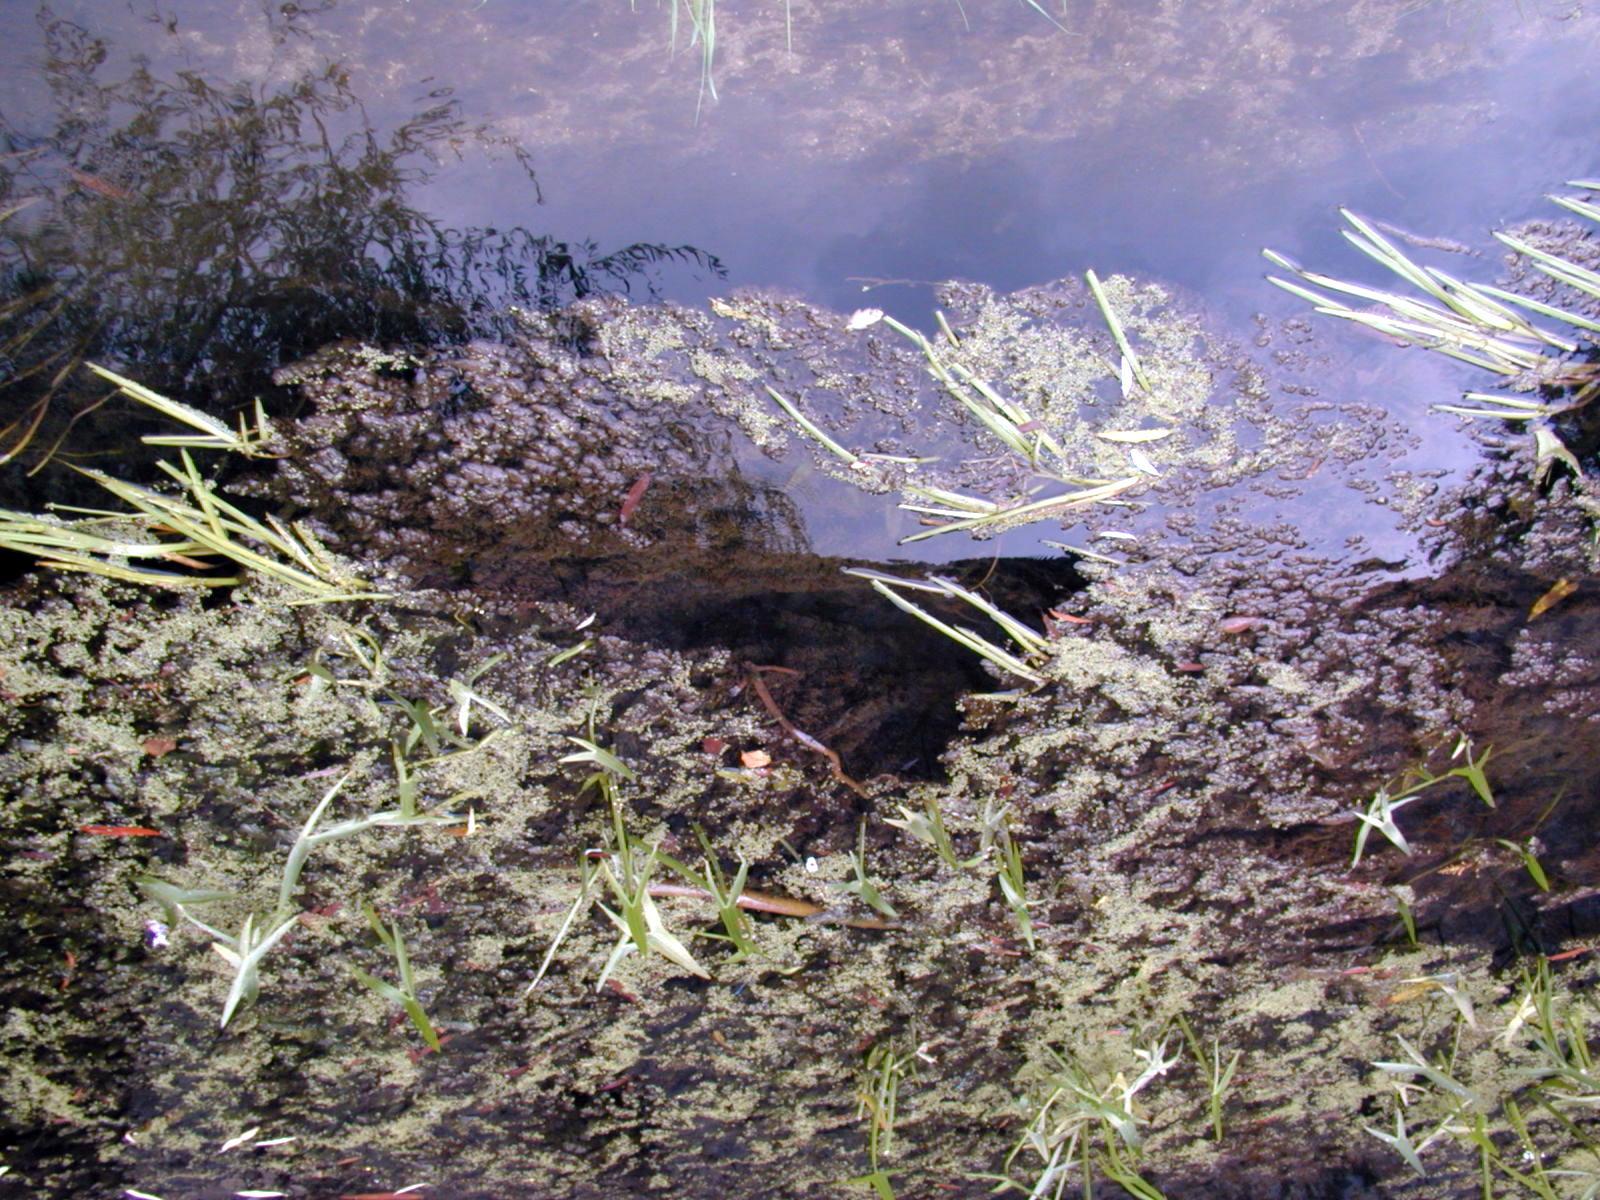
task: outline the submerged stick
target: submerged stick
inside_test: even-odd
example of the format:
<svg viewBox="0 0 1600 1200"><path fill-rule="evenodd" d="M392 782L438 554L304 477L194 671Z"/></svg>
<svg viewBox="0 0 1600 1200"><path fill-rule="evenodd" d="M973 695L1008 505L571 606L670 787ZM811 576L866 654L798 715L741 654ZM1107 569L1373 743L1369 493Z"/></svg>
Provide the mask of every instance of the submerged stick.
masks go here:
<svg viewBox="0 0 1600 1200"><path fill-rule="evenodd" d="M831 771L837 781L844 784L864 798L869 797L863 786L844 772L839 754L795 726L781 710L762 680L757 669L753 667L749 671L749 678L757 694L765 708L788 734L802 744L826 757L830 764Z"/></svg>
<svg viewBox="0 0 1600 1200"><path fill-rule="evenodd" d="M740 908L803 919L813 918L830 910L813 902L745 890L734 898L734 903ZM703 889L686 885L663 883L650 883L647 888L649 895L656 898L671 897L712 900L718 899L711 893ZM839 922L852 928L873 929L899 929L900 925L871 918L847 919Z"/></svg>

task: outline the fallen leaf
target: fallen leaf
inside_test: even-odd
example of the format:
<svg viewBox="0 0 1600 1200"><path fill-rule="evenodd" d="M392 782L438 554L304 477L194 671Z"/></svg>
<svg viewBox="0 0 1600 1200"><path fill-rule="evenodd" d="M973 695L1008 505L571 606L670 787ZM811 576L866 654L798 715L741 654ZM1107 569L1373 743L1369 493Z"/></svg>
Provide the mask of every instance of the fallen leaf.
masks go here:
<svg viewBox="0 0 1600 1200"><path fill-rule="evenodd" d="M152 828L137 826L91 825L78 826L78 832L92 835L116 837L158 837L163 835L160 831Z"/></svg>
<svg viewBox="0 0 1600 1200"><path fill-rule="evenodd" d="M1414 980L1384 998L1381 1002L1383 1006L1388 1006L1407 1002L1427 994L1436 988L1437 984L1430 980Z"/></svg>
<svg viewBox="0 0 1600 1200"><path fill-rule="evenodd" d="M1242 633L1264 623L1264 618L1253 616L1245 616L1241 615L1223 618L1218 623L1219 630L1225 634L1235 634Z"/></svg>
<svg viewBox="0 0 1600 1200"><path fill-rule="evenodd" d="M1559 580L1543 595L1535 602L1528 614L1529 621L1536 618L1576 591L1579 586L1577 582L1564 578Z"/></svg>

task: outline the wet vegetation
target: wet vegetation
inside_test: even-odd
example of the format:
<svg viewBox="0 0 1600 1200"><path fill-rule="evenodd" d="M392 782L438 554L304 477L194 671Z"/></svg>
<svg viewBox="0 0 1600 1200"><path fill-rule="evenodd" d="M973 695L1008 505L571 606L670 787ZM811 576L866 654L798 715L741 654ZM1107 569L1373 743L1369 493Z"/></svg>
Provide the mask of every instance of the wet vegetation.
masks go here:
<svg viewBox="0 0 1600 1200"><path fill-rule="evenodd" d="M1434 541L1435 575L1407 581L1211 503L1216 482L1278 491L1316 450L1342 478L1372 469L1370 446L1310 401L1297 413L1243 355L1156 289L1112 278L1009 295L950 289L946 330L928 345L787 299L740 294L712 312L602 300L531 318L502 346L332 350L290 370L310 413L268 425L275 469L251 486L312 535L331 578L378 580L389 599L306 606L270 571L204 595L81 574L29 574L3 609L9 915L27 949L5 964L7 1163L38 1193L65 1195L111 1181L160 1197L242 1190L492 1196L522 1186L573 1196L876 1193L1098 1190L1108 1195L1580 1194L1594 1176L1588 1031L1594 669L1563 649L1592 639L1592 536L1569 476L1535 481L1530 443L1512 443L1460 493L1395 492ZM771 399L767 386L805 397L809 424L875 470L905 467L901 436L972 461L962 485L1011 504L1015 451L929 368L928 348L1029 411L1090 481L1138 445L1096 435L1167 421L1142 485L1091 511L1080 537L1115 528L1117 549L1007 592L983 562L948 568L948 589L917 597L952 628L977 629L972 596L1015 623L1028 675L979 657L878 597L868 580L806 555L804 526L734 447L752 430L776 453L863 476ZM871 750L895 705L959 691L962 728L919 771ZM937 646L968 661L965 683L929 681ZM789 622L734 624L783 593ZM1118 347L1136 353L1145 383L1126 386ZM702 635L655 636L699 619ZM227 566L228 548L186 550Z"/></svg>
<svg viewBox="0 0 1600 1200"><path fill-rule="evenodd" d="M1439 399L1484 445L1464 477L1402 467L1399 422L1278 377L1308 342L1303 320L1264 325L1247 349L1164 286L1094 273L1016 292L948 284L931 329L752 289L698 308L612 294L665 254L715 268L694 250L642 246L599 257L527 235L444 230L404 200L452 138L480 136L444 95L401 130L378 136L335 67L272 92L225 92L201 79L96 81L101 50L81 29L52 23L56 83L76 114L53 134L13 137L3 190L12 468L45 461L35 497L85 454L106 469L72 475L91 509L0 513L0 541L29 561L0 597L0 902L10 934L0 969L0 1186L25 1195L478 1197L967 1196L1595 1196L1600 1179L1593 1054L1600 686L1590 325L1513 360L1511 398ZM903 544L1022 533L1036 552L944 564L817 556L800 495L817 481L836 486ZM1593 320L1541 255L1592 266L1592 234L1558 225L1515 232L1504 291L1463 287L1393 253L1469 324L1515 294ZM1356 504L1392 511L1415 538L1411 561L1387 562L1338 522ZM275 402L244 408L229 388L270 371ZM79 386L114 398L69 428ZM139 485L119 469L136 445L152 465Z"/></svg>
<svg viewBox="0 0 1600 1200"><path fill-rule="evenodd" d="M11 465L10 502L18 500L17 467L32 468L55 452L70 426L74 456L119 457L127 408L101 409L108 393L79 367L87 359L111 359L146 385L202 408L226 412L260 394L276 412L288 398L272 389L271 372L339 339L438 345L503 331L515 306L542 310L606 291L650 293L661 270L676 266L714 277L722 268L713 255L693 247L638 243L611 250L560 241L524 228L447 228L420 208L410 197L466 146L485 146L521 164L530 203L540 199L533 161L521 146L469 121L447 88L422 96L412 117L389 129L372 126L341 62L327 61L283 83L257 86L220 84L195 71L161 79L142 67L108 80L108 47L87 29L42 10L48 60L44 68L58 117L54 129L22 128L0 114L0 375L6 414L0 460ZM282 39L296 35L292 12L274 32Z"/></svg>

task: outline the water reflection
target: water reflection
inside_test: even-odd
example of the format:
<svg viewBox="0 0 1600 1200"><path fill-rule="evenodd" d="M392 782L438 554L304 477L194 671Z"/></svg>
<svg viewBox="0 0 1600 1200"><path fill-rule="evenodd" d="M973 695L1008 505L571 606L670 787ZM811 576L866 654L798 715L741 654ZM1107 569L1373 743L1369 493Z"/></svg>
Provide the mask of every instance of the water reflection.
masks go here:
<svg viewBox="0 0 1600 1200"><path fill-rule="evenodd" d="M527 204L540 199L531 157L519 144L470 121L448 87L433 87L397 120L369 117L345 64L324 60L277 82L233 82L188 69L162 76L143 63L114 76L109 44L90 28L45 14L41 19L50 112L0 113L0 304L1 454L34 463L49 454L84 407L82 358L105 357L150 385L203 405L216 396L228 407L268 388L271 370L346 337L381 343L450 343L501 332L511 307L547 309L609 291L654 293L663 269L683 266L710 277L723 273L717 257L691 246L641 241L605 252L590 240L560 240L517 224L452 227L414 202L413 193L468 146L491 151L514 167ZM96 414L72 434L76 452L94 444Z"/></svg>

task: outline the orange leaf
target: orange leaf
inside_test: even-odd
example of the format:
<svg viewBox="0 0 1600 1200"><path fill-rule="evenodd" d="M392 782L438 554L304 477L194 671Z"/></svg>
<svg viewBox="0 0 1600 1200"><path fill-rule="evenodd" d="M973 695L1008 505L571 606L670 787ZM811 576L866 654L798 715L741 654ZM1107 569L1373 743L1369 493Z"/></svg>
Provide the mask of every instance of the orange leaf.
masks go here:
<svg viewBox="0 0 1600 1200"><path fill-rule="evenodd" d="M1563 578L1550 587L1548 591L1536 601L1530 611L1527 619L1531 620L1541 615L1578 589L1578 584L1571 580Z"/></svg>
<svg viewBox="0 0 1600 1200"><path fill-rule="evenodd" d="M115 837L156 837L163 836L161 831L151 828L138 826L96 825L92 824L78 827L79 832L92 835Z"/></svg>

